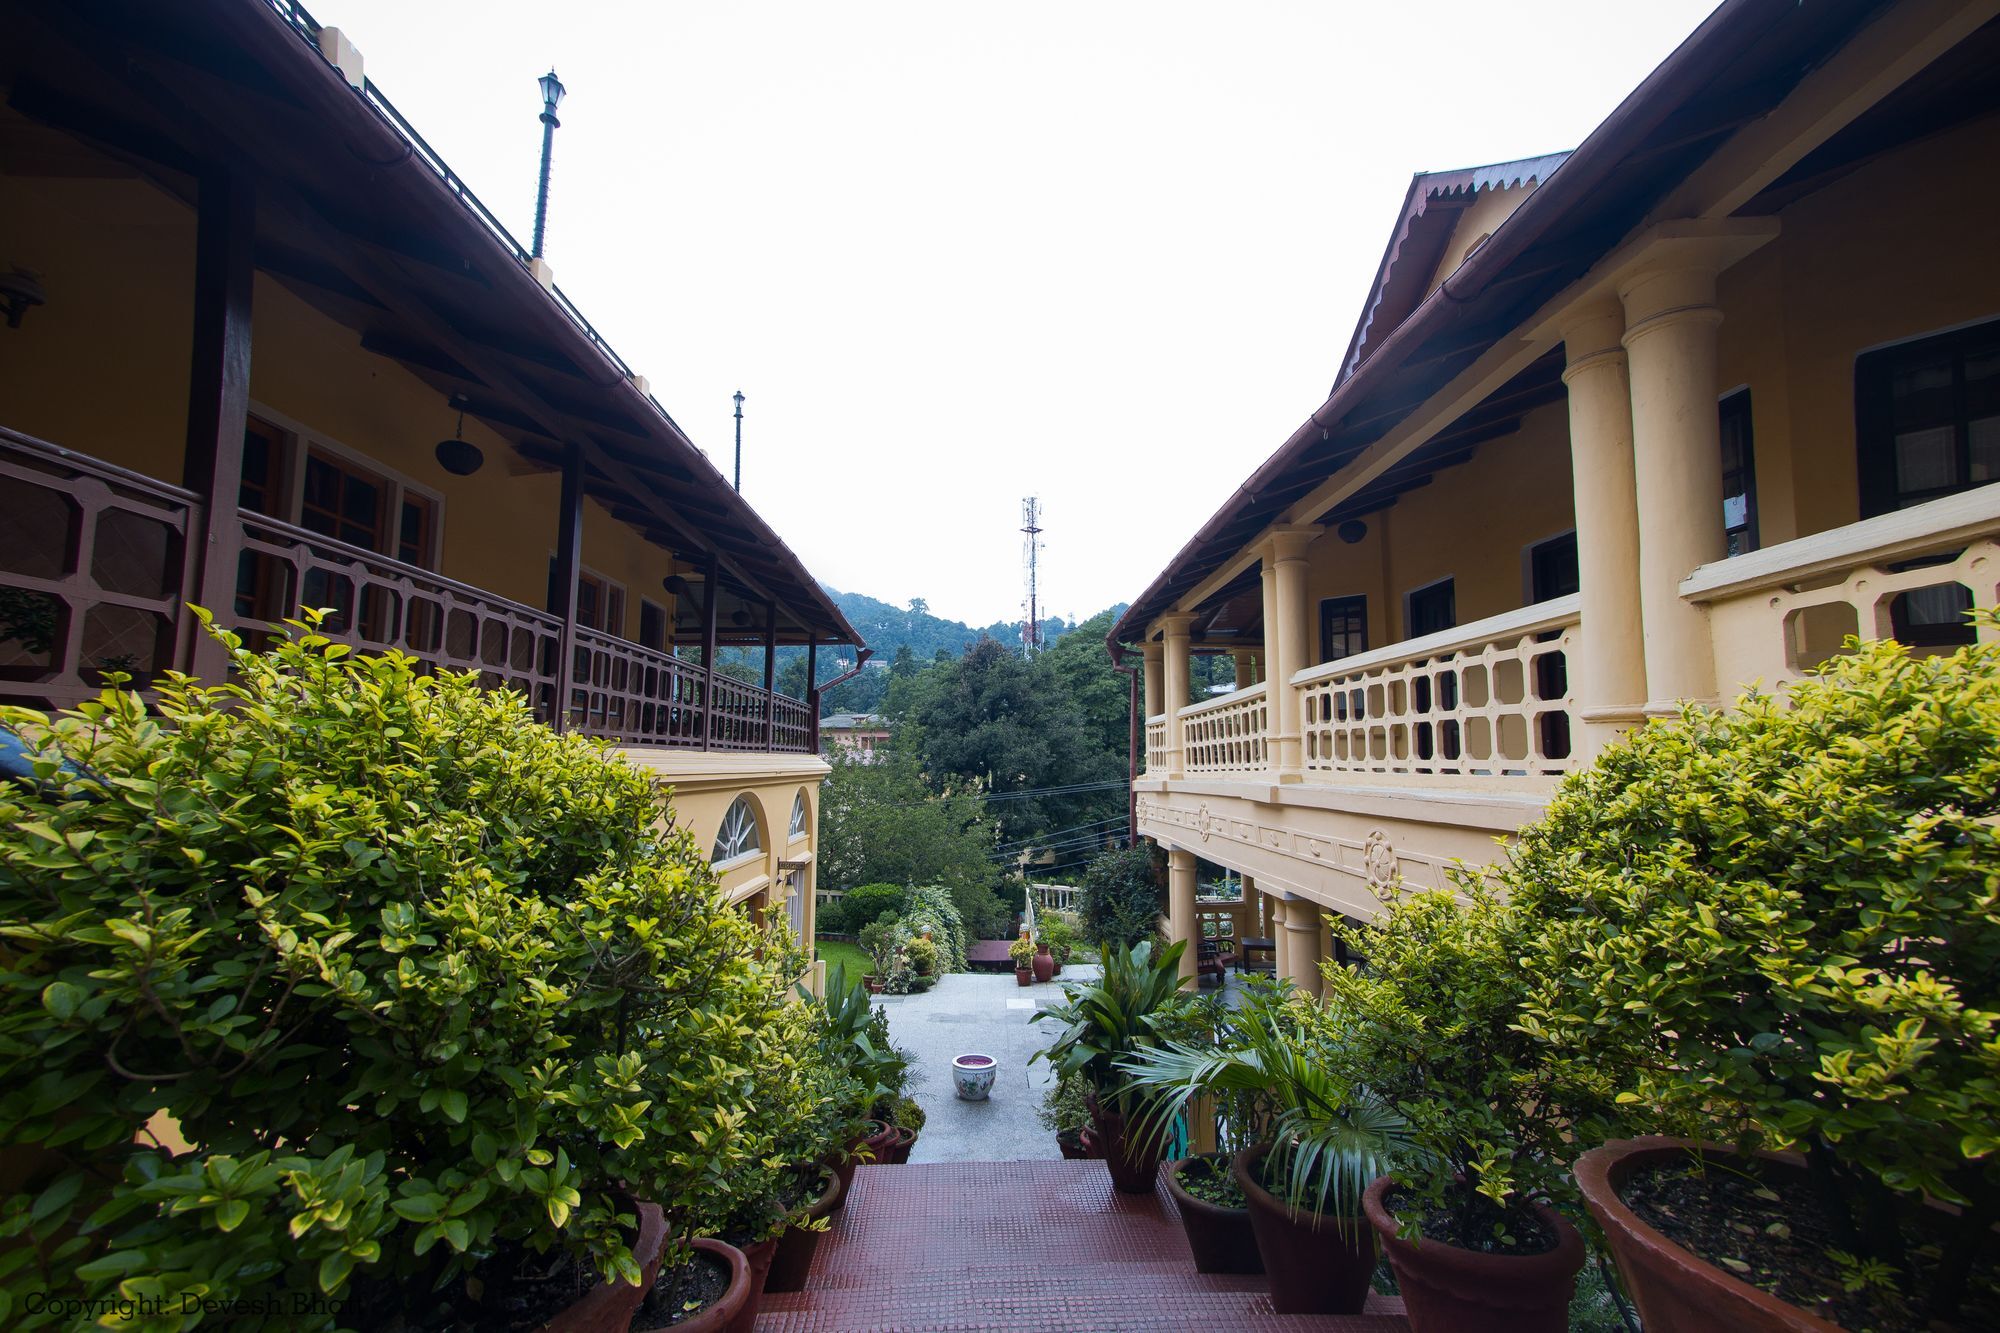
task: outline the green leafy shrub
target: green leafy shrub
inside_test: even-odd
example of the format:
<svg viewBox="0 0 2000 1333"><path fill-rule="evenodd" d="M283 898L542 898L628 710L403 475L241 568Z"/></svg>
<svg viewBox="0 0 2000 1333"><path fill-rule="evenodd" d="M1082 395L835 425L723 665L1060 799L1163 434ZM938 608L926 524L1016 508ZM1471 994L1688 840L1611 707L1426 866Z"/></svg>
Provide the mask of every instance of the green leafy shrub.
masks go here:
<svg viewBox="0 0 2000 1333"><path fill-rule="evenodd" d="M636 1276L625 1191L660 1203L681 1229L701 1195L743 1163L751 1072L779 1055L769 1040L798 960L721 902L701 849L672 823L654 782L597 743L537 726L519 696L481 691L473 676L419 677L411 659L357 657L305 628L265 657L233 649L237 683L213 688L174 678L159 686L157 710L118 690L55 718L11 708L0 718L25 736L40 781L0 783L0 1138L34 1161L0 1228L11 1239L0 1320L34 1328L22 1295L231 1299L277 1288L349 1297L348 1318L427 1318L396 1303L472 1298L469 1277L494 1291L512 1270L487 1258L557 1250L607 1276ZM188 1150L137 1140L150 1122L170 1128Z"/></svg>
<svg viewBox="0 0 2000 1333"><path fill-rule="evenodd" d="M896 959L910 932L899 917L889 916L872 922L861 930L857 938L860 947L868 953L873 967L873 976L886 982L893 971Z"/></svg>
<svg viewBox="0 0 2000 1333"><path fill-rule="evenodd" d="M903 915L904 923L914 935L929 931L940 952L940 971L966 971L967 932L951 890L942 886L920 886L908 890L907 907Z"/></svg>
<svg viewBox="0 0 2000 1333"><path fill-rule="evenodd" d="M1905 1292L1928 1292L1933 1318L1951 1311L2000 1214L2000 678L2000 647L1985 643L1925 658L1888 641L1859 644L1787 692L1788 704L1750 696L1730 715L1688 707L1676 724L1645 727L1567 781L1541 822L1525 831L1502 876L1516 910L1540 917L1525 956L1533 981L1521 1023L1575 1065L1619 1071L1630 1081L1617 1092L1631 1124L1802 1149L1839 1249L1901 1271ZM1964 1209L1928 1278L1898 1232L1898 1205L1926 1195Z"/></svg>
<svg viewBox="0 0 2000 1333"><path fill-rule="evenodd" d="M1104 852L1089 861L1081 878L1081 912L1084 937L1095 943L1127 950L1139 941L1157 938L1164 890L1156 876L1151 853L1143 846Z"/></svg>
<svg viewBox="0 0 2000 1333"><path fill-rule="evenodd" d="M922 936L910 938L905 947L912 969L918 977L933 979L937 976L940 952L935 940Z"/></svg>
<svg viewBox="0 0 2000 1333"><path fill-rule="evenodd" d="M1033 958L1037 950L1035 940L1029 934L1022 934L1014 939L1009 946L1009 957L1016 969L1031 967Z"/></svg>
<svg viewBox="0 0 2000 1333"><path fill-rule="evenodd" d="M1401 1171L1404 1230L1475 1248L1508 1249L1536 1227L1529 1204L1540 1199L1575 1202L1568 1171L1576 1153L1593 1145L1569 1132L1576 1117L1601 1125L1613 1091L1602 1072L1570 1066L1520 1025L1529 981L1518 962L1540 917L1509 907L1481 877L1464 872L1456 877L1460 894L1445 890L1389 896L1381 913L1364 926L1335 925L1336 936L1367 961L1366 967L1324 966L1324 1004L1301 1016L1342 1078L1385 1097L1409 1124L1409 1135L1423 1151L1406 1156Z"/></svg>
<svg viewBox="0 0 2000 1333"><path fill-rule="evenodd" d="M1051 908L1038 911L1035 916L1035 925L1038 941L1047 946L1058 965L1067 965L1078 947L1081 935L1081 920L1077 913Z"/></svg>
<svg viewBox="0 0 2000 1333"><path fill-rule="evenodd" d="M901 915L907 906L908 892L899 886L887 884L865 884L849 890L838 900L840 911L840 931L857 936L870 925L884 917Z"/></svg>

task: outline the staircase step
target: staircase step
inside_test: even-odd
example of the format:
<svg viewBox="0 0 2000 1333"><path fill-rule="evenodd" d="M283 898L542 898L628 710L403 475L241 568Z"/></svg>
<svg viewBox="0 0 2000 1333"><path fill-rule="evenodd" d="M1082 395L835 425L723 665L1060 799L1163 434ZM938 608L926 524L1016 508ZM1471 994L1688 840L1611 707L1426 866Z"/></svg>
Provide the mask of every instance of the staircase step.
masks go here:
<svg viewBox="0 0 2000 1333"><path fill-rule="evenodd" d="M1400 1299L1372 1294L1364 1313L1352 1316L1279 1315L1272 1310L1263 1277L1199 1274L1163 1184L1150 1196L1118 1195L1100 1161L1019 1161L859 1167L848 1200L819 1246L805 1291L765 1295L757 1325L760 1333L820 1333L827 1330L962 1330L987 1328L1108 1331L1206 1328L1334 1333L1408 1333Z"/></svg>

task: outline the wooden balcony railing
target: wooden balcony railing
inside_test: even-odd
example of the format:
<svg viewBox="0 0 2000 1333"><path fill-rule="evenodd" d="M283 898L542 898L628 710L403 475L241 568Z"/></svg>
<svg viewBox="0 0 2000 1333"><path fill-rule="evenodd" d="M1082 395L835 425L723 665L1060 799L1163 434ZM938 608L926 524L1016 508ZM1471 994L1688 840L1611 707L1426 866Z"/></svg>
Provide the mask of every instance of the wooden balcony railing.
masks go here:
<svg viewBox="0 0 2000 1333"><path fill-rule="evenodd" d="M406 652L429 670L474 671L488 688L516 688L543 720L630 745L810 754L814 744L811 706L705 670L684 660L584 627L575 631L568 707L557 708L564 625L558 617L425 570L266 516L239 511L236 602L216 613L254 648L269 642L280 623L302 605L329 609L321 631L364 652ZM96 695L111 672L125 672L140 689L169 669L188 669L197 624L186 609L196 583L192 548L203 528L203 507L195 494L0 427L0 701L59 709Z"/></svg>

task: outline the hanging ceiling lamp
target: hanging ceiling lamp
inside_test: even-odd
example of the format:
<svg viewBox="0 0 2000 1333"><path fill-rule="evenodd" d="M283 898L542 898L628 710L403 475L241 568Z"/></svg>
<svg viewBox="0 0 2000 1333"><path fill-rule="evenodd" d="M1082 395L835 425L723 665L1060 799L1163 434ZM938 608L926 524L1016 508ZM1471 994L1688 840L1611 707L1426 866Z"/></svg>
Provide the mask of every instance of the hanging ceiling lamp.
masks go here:
<svg viewBox="0 0 2000 1333"><path fill-rule="evenodd" d="M465 402L464 395L453 394L450 404L458 410L458 420L453 439L439 441L435 447L435 454L440 467L454 476L469 476L477 472L483 464L483 452L475 445L462 439Z"/></svg>

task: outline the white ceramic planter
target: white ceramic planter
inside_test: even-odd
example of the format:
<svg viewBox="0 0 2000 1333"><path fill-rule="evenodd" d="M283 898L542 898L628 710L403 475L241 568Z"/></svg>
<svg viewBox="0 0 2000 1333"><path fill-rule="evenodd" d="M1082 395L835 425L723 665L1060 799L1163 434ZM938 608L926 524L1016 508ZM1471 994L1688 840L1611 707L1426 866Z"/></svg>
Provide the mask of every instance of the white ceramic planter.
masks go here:
<svg viewBox="0 0 2000 1333"><path fill-rule="evenodd" d="M980 1054L967 1054L955 1058L952 1067L953 1084L957 1097L964 1100L976 1101L988 1099L997 1073L997 1061L992 1057Z"/></svg>

